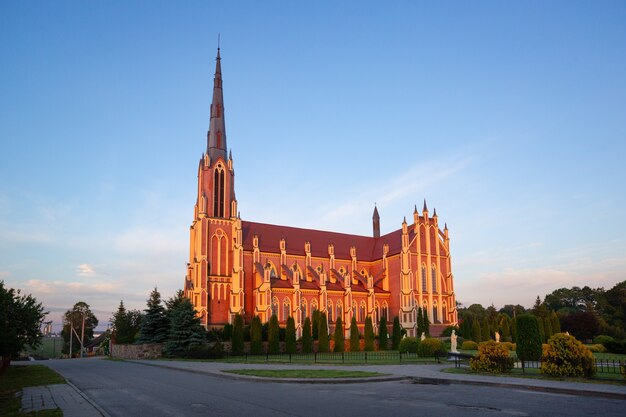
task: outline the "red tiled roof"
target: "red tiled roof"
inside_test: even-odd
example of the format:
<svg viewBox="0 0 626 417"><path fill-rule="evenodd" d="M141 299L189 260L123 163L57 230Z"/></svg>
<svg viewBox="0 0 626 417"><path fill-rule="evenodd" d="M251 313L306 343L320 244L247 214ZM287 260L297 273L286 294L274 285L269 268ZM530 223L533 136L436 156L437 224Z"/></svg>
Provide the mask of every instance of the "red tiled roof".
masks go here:
<svg viewBox="0 0 626 417"><path fill-rule="evenodd" d="M327 290L336 291L343 291L344 289L343 285L338 282L333 283L333 282L328 281L327 280L326 285Z"/></svg>
<svg viewBox="0 0 626 417"><path fill-rule="evenodd" d="M320 290L320 287L317 282L313 281L311 282L302 280L301 282L300 280L300 288L303 289L307 289Z"/></svg>
<svg viewBox="0 0 626 417"><path fill-rule="evenodd" d="M289 280L275 279L271 279L270 283L272 288L293 288L293 286Z"/></svg>
<svg viewBox="0 0 626 417"><path fill-rule="evenodd" d="M304 245L306 241L310 242L312 256L319 257L328 257L328 244L333 244L336 259L351 259L350 252L350 246L356 246L357 260L370 261L382 259L384 243L389 245L389 256L399 253L401 249L401 228L378 238L325 231L259 223L246 221L242 221L243 245L245 251L252 251L254 234L259 236L259 249L264 252L280 253L279 243L281 238L285 239L287 254L305 255ZM412 238L413 230L409 228L410 238Z"/></svg>
<svg viewBox="0 0 626 417"><path fill-rule="evenodd" d="M352 292L363 292L367 293L368 291L368 290L360 286L356 285L352 285L351 288Z"/></svg>

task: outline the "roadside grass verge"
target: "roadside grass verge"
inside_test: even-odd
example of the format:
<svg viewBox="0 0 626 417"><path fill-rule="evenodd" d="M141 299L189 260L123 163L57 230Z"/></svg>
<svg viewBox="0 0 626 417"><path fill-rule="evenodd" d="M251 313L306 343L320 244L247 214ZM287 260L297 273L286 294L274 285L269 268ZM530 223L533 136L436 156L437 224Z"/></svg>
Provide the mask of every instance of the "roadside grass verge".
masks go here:
<svg viewBox="0 0 626 417"><path fill-rule="evenodd" d="M234 374L254 376L270 378L295 378L308 379L331 378L353 378L370 377L385 376L386 374L376 372L358 371L336 370L299 369L268 370L250 369L242 369L240 370L228 370L223 372Z"/></svg>
<svg viewBox="0 0 626 417"><path fill-rule="evenodd" d="M574 382L591 383L613 384L622 386L626 385L623 376L617 373L597 373L593 378L571 377L553 377L542 374L538 368L526 368L523 373L522 370L518 368L512 369L510 373L497 374L477 372L465 367L459 368L448 368L442 369L442 372L456 374L481 375L496 377L509 377L548 380Z"/></svg>
<svg viewBox="0 0 626 417"><path fill-rule="evenodd" d="M43 410L38 412L28 413L20 413L21 403L21 398L15 395L25 387L65 383L64 378L46 366L40 365L29 365L25 366L11 365L0 378L0 416L7 417L21 417L26 416L35 417L62 417L63 413L60 409L50 410Z"/></svg>

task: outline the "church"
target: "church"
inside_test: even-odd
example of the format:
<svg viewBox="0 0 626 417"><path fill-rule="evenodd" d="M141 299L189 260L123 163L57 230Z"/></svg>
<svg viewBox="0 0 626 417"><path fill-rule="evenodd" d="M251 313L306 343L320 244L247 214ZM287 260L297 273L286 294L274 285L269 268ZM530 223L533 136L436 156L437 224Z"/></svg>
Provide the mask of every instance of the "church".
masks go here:
<svg viewBox="0 0 626 417"><path fill-rule="evenodd" d="M410 223L405 218L397 230L381 236L379 212L375 206L372 219L372 236L364 236L247 221L240 218L235 193L234 161L227 145L225 122L220 51L218 47L206 151L202 154L198 168L197 198L190 230L190 251L184 286L185 295L191 300L205 328L220 327L232 322L235 314L241 314L247 324L256 314L265 323L274 313L283 327L290 315L295 319L297 335L301 335L304 319L317 310L326 312L331 332L337 318L341 316L347 336L354 316L362 333L366 316L371 316L375 327L383 314L389 323L397 316L409 336L416 336L418 306L428 312L432 334L437 335L447 326L457 324L457 314L451 265L449 232L446 224L441 230L436 210L430 214L425 200L420 213L415 206Z"/></svg>

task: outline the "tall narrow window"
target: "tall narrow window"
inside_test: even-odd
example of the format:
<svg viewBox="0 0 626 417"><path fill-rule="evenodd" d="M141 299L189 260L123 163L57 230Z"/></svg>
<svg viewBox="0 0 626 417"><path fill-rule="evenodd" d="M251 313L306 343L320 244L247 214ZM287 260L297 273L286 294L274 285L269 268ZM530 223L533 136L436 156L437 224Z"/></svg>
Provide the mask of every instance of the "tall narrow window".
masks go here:
<svg viewBox="0 0 626 417"><path fill-rule="evenodd" d="M365 321L365 302L363 301L361 301L359 308L359 321Z"/></svg>
<svg viewBox="0 0 626 417"><path fill-rule="evenodd" d="M305 299L303 298L301 301L300 307L301 309L301 323L304 323L305 319L307 316L307 303Z"/></svg>
<svg viewBox="0 0 626 417"><path fill-rule="evenodd" d="M276 315L278 320L279 318L279 302L277 297L273 297L272 299L272 303L271 307L272 315Z"/></svg>
<svg viewBox="0 0 626 417"><path fill-rule="evenodd" d="M291 311L290 300L287 298L285 298L283 304L283 320L286 321L291 315Z"/></svg>
<svg viewBox="0 0 626 417"><path fill-rule="evenodd" d="M431 271L432 285L432 291L433 293L437 293L437 276L436 269L433 264Z"/></svg>
<svg viewBox="0 0 626 417"><path fill-rule="evenodd" d="M215 170L214 177L214 208L213 212L215 217L224 217L224 172L220 164Z"/></svg>
<svg viewBox="0 0 626 417"><path fill-rule="evenodd" d="M421 287L422 292L427 292L427 276L426 269L424 265L422 265L422 289Z"/></svg>
<svg viewBox="0 0 626 417"><path fill-rule="evenodd" d="M438 309L437 302L435 301L433 306L432 319L432 323L435 324L439 323L438 316Z"/></svg>
<svg viewBox="0 0 626 417"><path fill-rule="evenodd" d="M337 308L336 314L337 318L341 318L343 322L343 306L341 301L339 300L337 301L336 310Z"/></svg>
<svg viewBox="0 0 626 417"><path fill-rule="evenodd" d="M328 300L327 305L327 314L328 322L330 323L334 322L333 308L333 304L331 300Z"/></svg>

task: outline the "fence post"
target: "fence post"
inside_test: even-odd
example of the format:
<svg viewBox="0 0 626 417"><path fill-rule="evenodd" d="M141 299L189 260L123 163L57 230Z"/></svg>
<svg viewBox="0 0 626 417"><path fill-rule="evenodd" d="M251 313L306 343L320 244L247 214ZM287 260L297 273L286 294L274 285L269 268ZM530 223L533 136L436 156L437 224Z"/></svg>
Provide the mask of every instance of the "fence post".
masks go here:
<svg viewBox="0 0 626 417"><path fill-rule="evenodd" d="M314 363L317 363L317 352L314 352Z"/></svg>
<svg viewBox="0 0 626 417"><path fill-rule="evenodd" d="M363 353L365 353L365 363L367 363L367 351Z"/></svg>
<svg viewBox="0 0 626 417"><path fill-rule="evenodd" d="M346 363L345 362L344 357L344 353L342 350L341 354L342 358L342 364Z"/></svg>

